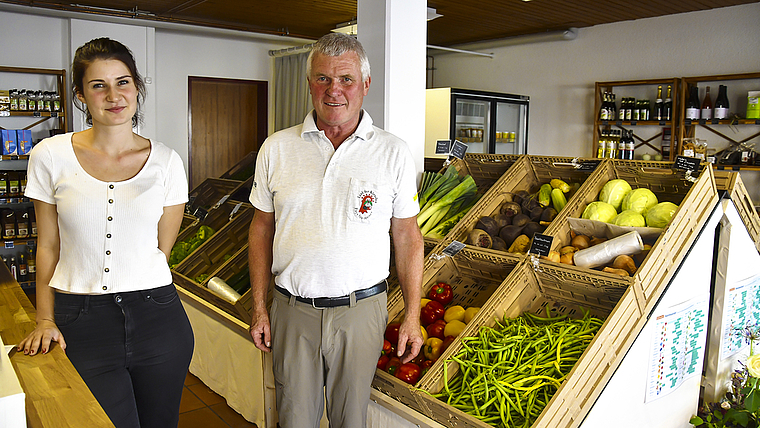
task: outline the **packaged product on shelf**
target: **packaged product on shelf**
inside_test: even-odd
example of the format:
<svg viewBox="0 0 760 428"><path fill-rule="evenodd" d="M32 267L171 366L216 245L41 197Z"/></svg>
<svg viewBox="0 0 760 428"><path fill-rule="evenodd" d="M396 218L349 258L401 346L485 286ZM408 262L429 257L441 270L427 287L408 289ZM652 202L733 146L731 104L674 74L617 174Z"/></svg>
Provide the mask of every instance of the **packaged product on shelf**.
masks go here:
<svg viewBox="0 0 760 428"><path fill-rule="evenodd" d="M14 239L16 236L16 229L15 212L10 209L3 209L2 212L2 216L0 219L1 224L2 222L3 236L4 239Z"/></svg>
<svg viewBox="0 0 760 428"><path fill-rule="evenodd" d="M32 138L31 130L26 129L22 130L17 130L17 155L28 155L31 150L33 145Z"/></svg>
<svg viewBox="0 0 760 428"><path fill-rule="evenodd" d="M3 129L1 132L2 137L3 151L2 155L15 155L17 150L17 134L16 130L7 130Z"/></svg>
<svg viewBox="0 0 760 428"><path fill-rule="evenodd" d="M748 99L746 119L760 119L760 91L748 91Z"/></svg>
<svg viewBox="0 0 760 428"><path fill-rule="evenodd" d="M10 92L7 90L0 90L0 111L10 111Z"/></svg>
<svg viewBox="0 0 760 428"><path fill-rule="evenodd" d="M24 210L16 214L17 220L17 238L29 238L29 216L28 211Z"/></svg>
<svg viewBox="0 0 760 428"><path fill-rule="evenodd" d="M4 200L4 199L9 197L8 190L8 171L0 171L0 202L8 202Z"/></svg>
<svg viewBox="0 0 760 428"><path fill-rule="evenodd" d="M8 171L8 180L7 184L8 192L8 196L14 198L19 196L20 186L19 175L17 171Z"/></svg>
<svg viewBox="0 0 760 428"><path fill-rule="evenodd" d="M28 215L30 232L32 238L33 237L37 237L37 230L36 217L35 212L33 207L29 207L27 211Z"/></svg>
<svg viewBox="0 0 760 428"><path fill-rule="evenodd" d="M16 111L19 109L18 104L18 100L19 94L18 89L13 89L9 90L10 106L10 110L12 111Z"/></svg>

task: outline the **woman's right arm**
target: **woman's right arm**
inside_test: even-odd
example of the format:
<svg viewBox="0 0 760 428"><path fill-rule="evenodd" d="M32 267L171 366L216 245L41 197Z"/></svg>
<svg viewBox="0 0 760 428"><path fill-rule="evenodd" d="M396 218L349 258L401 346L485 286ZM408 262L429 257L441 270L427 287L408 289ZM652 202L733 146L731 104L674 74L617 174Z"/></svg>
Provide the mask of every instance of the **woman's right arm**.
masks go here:
<svg viewBox="0 0 760 428"><path fill-rule="evenodd" d="M33 199L37 224L38 238L36 260L36 320L37 326L29 335L18 344L17 350L29 355L34 355L39 351L46 354L50 348L51 341L58 342L61 348L65 350L66 346L63 336L55 324L54 315L54 290L48 285L57 264L59 257L60 240L58 226L56 205L50 204Z"/></svg>

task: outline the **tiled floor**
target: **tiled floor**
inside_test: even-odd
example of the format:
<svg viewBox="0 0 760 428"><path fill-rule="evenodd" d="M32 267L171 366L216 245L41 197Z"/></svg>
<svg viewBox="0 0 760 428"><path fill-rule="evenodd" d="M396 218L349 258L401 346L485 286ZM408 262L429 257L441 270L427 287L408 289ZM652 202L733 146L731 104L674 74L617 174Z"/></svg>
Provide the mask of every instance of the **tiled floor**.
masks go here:
<svg viewBox="0 0 760 428"><path fill-rule="evenodd" d="M188 372L185 381L180 409L179 428L243 428L256 427L256 425L249 422L227 405L225 399L214 392L193 375Z"/></svg>

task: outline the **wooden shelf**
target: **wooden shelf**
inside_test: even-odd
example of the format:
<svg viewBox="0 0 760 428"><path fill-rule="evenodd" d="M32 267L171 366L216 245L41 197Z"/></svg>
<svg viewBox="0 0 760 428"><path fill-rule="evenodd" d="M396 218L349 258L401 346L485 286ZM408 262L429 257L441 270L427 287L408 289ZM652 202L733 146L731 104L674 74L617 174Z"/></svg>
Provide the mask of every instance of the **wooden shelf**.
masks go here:
<svg viewBox="0 0 760 428"><path fill-rule="evenodd" d="M30 129L50 119L58 119L58 128L68 133L68 121L66 120L67 94L66 90L67 86L66 73L65 69L49 69L20 67L0 66L0 73L11 73L28 74L49 75L55 77L55 82L60 99L61 110L56 112L40 111L3 111L0 117L23 117L36 118L39 119L22 129Z"/></svg>
<svg viewBox="0 0 760 428"><path fill-rule="evenodd" d="M760 171L760 166L742 165L731 165L717 164L713 164L712 167L717 170L734 171Z"/></svg>

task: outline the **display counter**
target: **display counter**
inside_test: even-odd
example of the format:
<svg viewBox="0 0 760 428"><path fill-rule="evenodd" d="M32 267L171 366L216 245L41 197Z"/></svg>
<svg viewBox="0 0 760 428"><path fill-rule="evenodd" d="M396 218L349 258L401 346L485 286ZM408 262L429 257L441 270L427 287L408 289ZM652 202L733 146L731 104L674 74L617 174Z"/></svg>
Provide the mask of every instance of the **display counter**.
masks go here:
<svg viewBox="0 0 760 428"><path fill-rule="evenodd" d="M113 425L61 348L56 345L51 347L50 352L30 357L21 353L16 353L9 358L25 395L26 415L26 426L31 428L44 427L58 428L73 427L113 427ZM5 345L15 345L35 328L36 311L18 283L13 278L4 263L0 268L0 336Z"/></svg>

